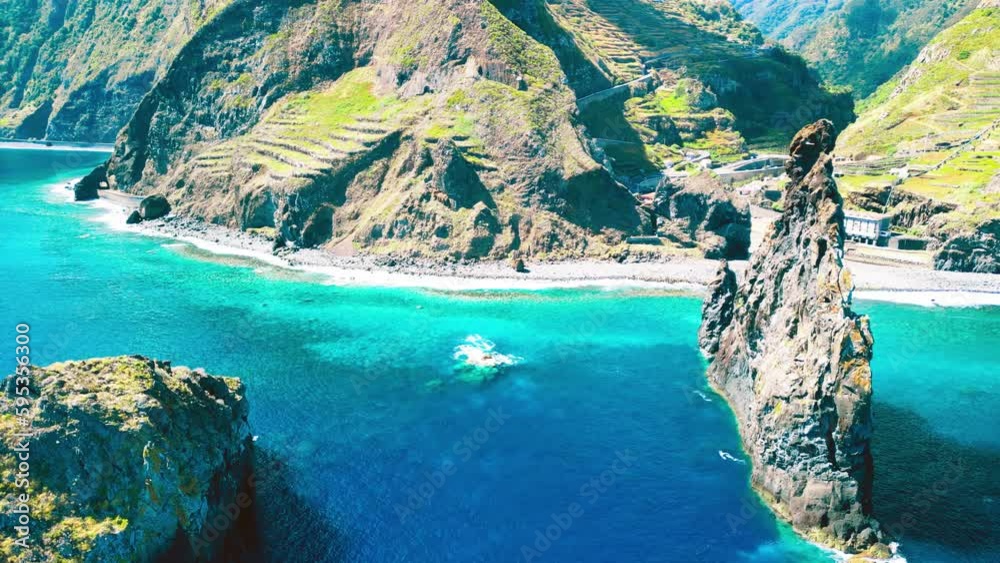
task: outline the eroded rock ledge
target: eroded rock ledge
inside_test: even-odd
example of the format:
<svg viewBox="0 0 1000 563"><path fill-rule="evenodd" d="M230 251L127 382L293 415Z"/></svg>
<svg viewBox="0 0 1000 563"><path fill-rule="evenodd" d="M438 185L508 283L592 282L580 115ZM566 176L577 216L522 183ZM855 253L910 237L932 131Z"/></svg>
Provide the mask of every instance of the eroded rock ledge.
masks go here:
<svg viewBox="0 0 1000 563"><path fill-rule="evenodd" d="M13 377L4 380L0 400L0 561L206 561L219 560L238 523L209 524L218 514L214 508L236 503L250 478L252 447L244 385L237 379L216 377L137 356L60 363L32 370L28 407L17 404L19 386ZM30 440L30 496L31 524L26 549L13 543L17 538L11 509L24 491L12 477L16 471L14 453L22 442L20 417L24 413L31 419L34 435ZM212 525L222 531L206 533Z"/></svg>
<svg viewBox="0 0 1000 563"><path fill-rule="evenodd" d="M728 400L738 419L742 440L753 462L752 484L765 500L800 532L820 543L853 552L865 550L884 540L872 508L873 463L870 444L872 436L872 377L870 365L873 341L867 318L851 311L852 279L842 262L844 237L842 200L833 179L832 154L836 138L833 123L823 120L802 129L792 142L787 170L790 180L784 195L784 212L753 257L745 278L740 283L724 261L704 308L700 345L712 359L707 375L712 385Z"/></svg>

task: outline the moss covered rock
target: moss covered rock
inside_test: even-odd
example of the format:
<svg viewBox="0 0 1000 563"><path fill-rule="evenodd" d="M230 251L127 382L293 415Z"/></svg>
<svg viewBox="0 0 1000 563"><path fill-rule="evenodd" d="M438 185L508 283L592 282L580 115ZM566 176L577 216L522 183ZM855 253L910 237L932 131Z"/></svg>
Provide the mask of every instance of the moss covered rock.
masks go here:
<svg viewBox="0 0 1000 563"><path fill-rule="evenodd" d="M16 562L41 561L75 561L88 562L151 561L170 553L177 560L210 561L220 551L223 534L203 534L213 507L233 503L249 479L252 444L247 420L248 406L240 380L217 377L137 356L61 363L31 370L29 399L18 405L17 382L13 376L5 380L0 398L0 514L0 560ZM31 420L29 477L18 480L15 455L24 445L22 420ZM30 510L30 534L18 545L14 508L26 504ZM25 504L19 496L29 495Z"/></svg>

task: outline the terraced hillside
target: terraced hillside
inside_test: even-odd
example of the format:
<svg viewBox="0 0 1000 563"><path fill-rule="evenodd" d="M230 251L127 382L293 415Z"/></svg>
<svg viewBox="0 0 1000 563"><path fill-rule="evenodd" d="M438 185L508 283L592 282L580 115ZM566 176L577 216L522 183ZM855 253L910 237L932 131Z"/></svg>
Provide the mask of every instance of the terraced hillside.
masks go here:
<svg viewBox="0 0 1000 563"><path fill-rule="evenodd" d="M853 119L850 99L826 91L817 83L801 59L764 44L761 34L751 25L743 21L727 2L627 0L545 0L545 14L533 20L550 20L566 34L534 33L557 51L570 42L609 85L618 85L615 90L597 92L570 82L580 95L581 121L598 141L601 156L612 169L632 185L693 151L708 151L717 163L737 159L751 146L769 147L785 146L802 123L826 116L843 126ZM512 8L506 11L515 21L530 20Z"/></svg>
<svg viewBox="0 0 1000 563"><path fill-rule="evenodd" d="M658 69L667 69L683 77L700 81L718 97L719 105L734 114L736 129L752 142L770 137L778 137L777 145L785 144L803 123L817 117L827 117L844 126L853 119L850 101L821 89L802 60L779 49L766 46L760 34L724 2L709 2L634 0L550 0L546 3L554 18L570 32L583 51L617 83L629 82Z"/></svg>
<svg viewBox="0 0 1000 563"><path fill-rule="evenodd" d="M60 140L111 142L144 96L184 43L229 0L151 1L127 0L18 0L0 2L0 138L46 138Z"/></svg>
<svg viewBox="0 0 1000 563"><path fill-rule="evenodd" d="M1000 192L996 188L997 175L1000 171L1000 28L1000 6L977 9L930 42L911 66L881 88L862 104L863 114L841 137L838 154L852 162L841 164L842 186L856 193L855 202L871 201L872 194L884 192L891 185L896 194L889 207L897 216L898 226L916 234L929 234L944 240L963 233L974 232L1000 216ZM899 181L890 172L906 169L904 180Z"/></svg>
<svg viewBox="0 0 1000 563"><path fill-rule="evenodd" d="M665 165L683 159L685 151L703 151L721 162L738 158L753 143L784 144L801 123L826 115L846 124L852 117L850 99L823 91L800 59L764 45L759 34L724 1L668 0L453 0L385 1L374 11L369 4L331 0L303 0L290 4L234 0L193 36L123 130L108 170L110 184L135 193L165 193L179 213L273 236L276 245L321 246L345 255L356 252L475 259L519 254L555 258L578 256L620 256L629 251L628 237L654 233L657 218L628 191L643 182L655 187Z"/></svg>
<svg viewBox="0 0 1000 563"><path fill-rule="evenodd" d="M768 37L803 55L832 83L852 87L859 100L867 96L915 58L922 47L938 33L958 21L978 4L980 0L835 0L813 1L791 0L732 0L733 4L744 17L758 25Z"/></svg>
<svg viewBox="0 0 1000 563"><path fill-rule="evenodd" d="M626 236L643 232L649 222L632 195L592 158L571 122L575 93L566 85L557 56L509 21L490 2L445 1L385 2L379 12L354 3L315 1L291 8L271 4L264 15L252 2L236 1L221 13L183 49L165 77L147 97L120 138L108 172L111 183L130 192L165 192L179 213L274 236L277 245L320 246L345 254L359 252L466 259L505 256L513 252L553 258L621 252ZM248 32L242 26L249 13L268 22Z"/></svg>

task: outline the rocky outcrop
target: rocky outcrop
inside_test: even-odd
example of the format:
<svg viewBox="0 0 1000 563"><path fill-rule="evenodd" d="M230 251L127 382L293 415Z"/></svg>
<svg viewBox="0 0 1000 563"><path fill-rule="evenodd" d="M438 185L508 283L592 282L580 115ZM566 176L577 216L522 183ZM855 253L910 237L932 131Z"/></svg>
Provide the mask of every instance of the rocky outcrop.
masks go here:
<svg viewBox="0 0 1000 563"><path fill-rule="evenodd" d="M821 543L850 551L861 551L883 538L872 512L872 375L870 365L873 341L868 319L851 311L853 282L842 262L844 237L842 201L833 178L832 157L835 135L832 123L824 120L804 128L793 141L787 171L790 178L783 197L784 212L753 257L745 278L734 292L731 272L724 266L706 305L701 343L712 359L706 377L728 401L737 416L743 443L753 463L752 484L765 500L800 532Z"/></svg>
<svg viewBox="0 0 1000 563"><path fill-rule="evenodd" d="M97 199L99 197L98 190L108 188L106 173L106 166L102 164L89 173L74 186L74 197L75 201L84 201Z"/></svg>
<svg viewBox="0 0 1000 563"><path fill-rule="evenodd" d="M11 377L4 382L0 398L0 467L4 476L0 483L0 560L15 562L68 560L95 563L115 561L211 561L221 553L226 534L203 534L218 506L228 506L241 499L250 477L252 447L244 385L237 379L216 377L138 356L68 362L30 369L30 384ZM18 539L15 520L19 503L31 507L31 524L26 549L11 543ZM15 452L30 450L30 487L24 490L16 479ZM29 438L18 435L24 428L23 421L29 421L35 434ZM20 494L29 494L28 503L17 498ZM31 389L25 396L18 389ZM235 527L231 521L223 529Z"/></svg>
<svg viewBox="0 0 1000 563"><path fill-rule="evenodd" d="M723 331L732 321L735 301L738 288L737 276L729 267L728 261L722 260L716 276L708 287L708 291L712 298L705 301L703 305L702 316L704 320L699 332L699 344L704 353L709 356L713 356L718 350Z"/></svg>
<svg viewBox="0 0 1000 563"><path fill-rule="evenodd" d="M865 211L880 213L887 213L891 218L892 225L903 228L913 228L924 227L935 217L956 211L958 205L938 201L886 185L882 187L866 187L848 194L848 202Z"/></svg>
<svg viewBox="0 0 1000 563"><path fill-rule="evenodd" d="M695 245L703 250L705 257L713 259L742 259L747 257L751 238L751 217L748 204L728 189L715 177L707 172L694 177L686 178L679 186L666 178L660 182L653 200L653 211L665 220L660 226L661 234L685 246Z"/></svg>
<svg viewBox="0 0 1000 563"><path fill-rule="evenodd" d="M957 235L947 241L935 257L935 269L946 270L983 273L1000 274L1000 219L993 219L980 225L973 231Z"/></svg>

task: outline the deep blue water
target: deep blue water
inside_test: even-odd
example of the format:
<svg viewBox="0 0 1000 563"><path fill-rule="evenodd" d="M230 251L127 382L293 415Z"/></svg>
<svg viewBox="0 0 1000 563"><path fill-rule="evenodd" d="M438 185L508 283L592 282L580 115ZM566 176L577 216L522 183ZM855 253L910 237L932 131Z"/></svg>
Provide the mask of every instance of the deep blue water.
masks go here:
<svg viewBox="0 0 1000 563"><path fill-rule="evenodd" d="M696 299L644 291L444 292L328 286L321 279L236 259L210 256L184 245L112 231L93 219L101 212L88 205L70 204L50 186L85 172L104 157L93 153L0 150L0 269L0 331L31 323L36 363L104 355L140 353L246 380L258 446L271 461L258 501L266 543L280 561L525 562L523 545L537 550L531 561L571 562L698 561L810 562L831 559L778 524L749 489L733 416L704 385L704 365L695 348L700 305ZM876 504L884 522L895 527L910 561L1000 561L998 512L1000 309L931 309L863 302L859 307L872 315L876 340ZM470 335L481 335L521 361L492 382L466 381L451 355ZM0 366L11 372L12 347L0 347ZM558 540L536 543L538 532L556 534Z"/></svg>

